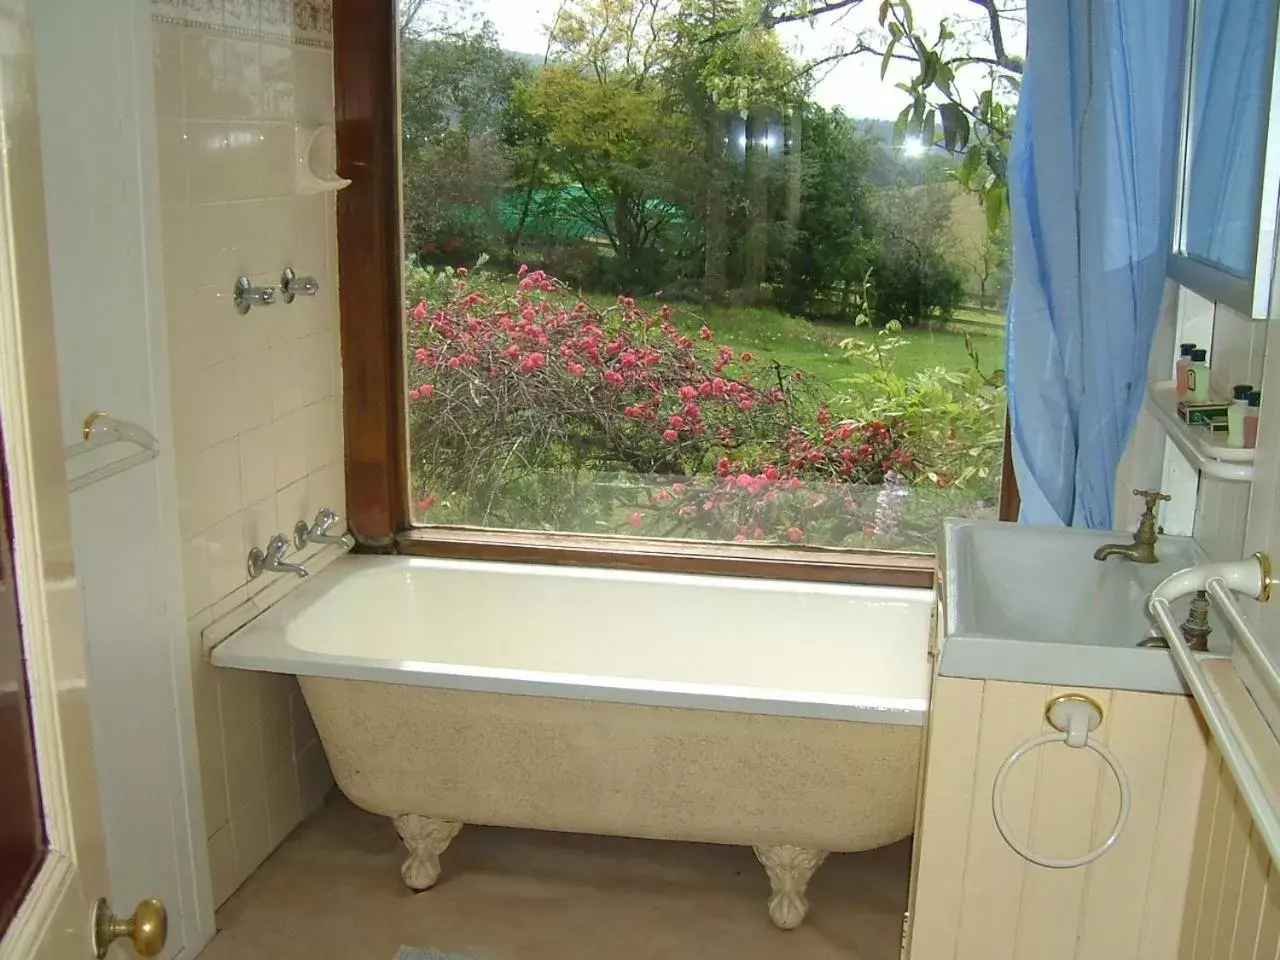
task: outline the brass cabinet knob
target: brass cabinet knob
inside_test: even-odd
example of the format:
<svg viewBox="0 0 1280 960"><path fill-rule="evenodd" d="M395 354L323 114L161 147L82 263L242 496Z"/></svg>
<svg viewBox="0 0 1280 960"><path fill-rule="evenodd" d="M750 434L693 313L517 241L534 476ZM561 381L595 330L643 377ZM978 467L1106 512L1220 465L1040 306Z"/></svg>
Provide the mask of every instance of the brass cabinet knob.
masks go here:
<svg viewBox="0 0 1280 960"><path fill-rule="evenodd" d="M135 951L142 957L156 957L163 950L167 936L167 914L163 903L156 899L145 899L140 902L131 916L123 918L114 915L105 899L99 899L94 914L93 943L98 960L105 958L111 943L118 939L129 939Z"/></svg>

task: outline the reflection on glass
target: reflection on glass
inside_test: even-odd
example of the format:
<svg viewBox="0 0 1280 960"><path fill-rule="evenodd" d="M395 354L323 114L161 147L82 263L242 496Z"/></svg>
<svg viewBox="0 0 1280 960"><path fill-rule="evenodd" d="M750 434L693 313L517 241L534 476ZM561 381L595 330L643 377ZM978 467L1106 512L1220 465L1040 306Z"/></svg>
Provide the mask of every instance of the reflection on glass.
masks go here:
<svg viewBox="0 0 1280 960"><path fill-rule="evenodd" d="M1191 141L1186 214L1186 254L1246 279L1252 275L1256 235L1263 145L1267 116L1270 58L1275 10L1274 0L1215 0L1198 4L1192 55Z"/></svg>

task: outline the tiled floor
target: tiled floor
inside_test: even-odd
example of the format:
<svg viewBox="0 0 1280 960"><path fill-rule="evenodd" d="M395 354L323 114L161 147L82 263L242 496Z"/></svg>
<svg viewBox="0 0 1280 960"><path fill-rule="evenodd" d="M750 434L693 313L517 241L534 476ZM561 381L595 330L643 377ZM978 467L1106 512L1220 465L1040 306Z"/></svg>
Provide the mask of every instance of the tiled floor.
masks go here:
<svg viewBox="0 0 1280 960"><path fill-rule="evenodd" d="M392 960L400 944L463 952L488 960L871 960L897 960L910 854L908 842L865 854L831 856L810 885L811 912L804 926L792 932L777 931L767 917L768 880L748 848L466 827L443 857L444 874L435 889L414 895L400 881L401 846L389 820L364 813L338 796L297 830L218 912L219 934L200 960Z"/></svg>

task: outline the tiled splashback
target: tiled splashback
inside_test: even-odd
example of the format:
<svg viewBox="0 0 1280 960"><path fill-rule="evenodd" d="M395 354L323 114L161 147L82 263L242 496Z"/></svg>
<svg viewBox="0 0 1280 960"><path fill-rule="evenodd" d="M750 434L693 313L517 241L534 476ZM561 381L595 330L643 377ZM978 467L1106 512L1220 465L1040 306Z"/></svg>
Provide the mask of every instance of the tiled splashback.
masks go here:
<svg viewBox="0 0 1280 960"><path fill-rule="evenodd" d="M215 900L220 904L321 799L333 782L294 678L214 669L204 660L199 631L217 616L241 603L275 577L246 580L247 551L326 506L345 512L334 195L296 195L294 184L295 125L333 123L331 4L325 0L154 0L152 9L159 163L175 449L199 750ZM238 314L231 303L234 281L245 274L261 285L277 285L285 266L319 281L319 294Z"/></svg>

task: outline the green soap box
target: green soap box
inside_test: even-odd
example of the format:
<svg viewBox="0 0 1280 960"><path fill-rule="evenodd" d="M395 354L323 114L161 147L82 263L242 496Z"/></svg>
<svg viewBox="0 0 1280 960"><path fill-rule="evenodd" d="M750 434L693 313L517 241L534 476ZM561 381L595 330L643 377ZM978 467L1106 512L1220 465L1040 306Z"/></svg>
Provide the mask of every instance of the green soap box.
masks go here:
<svg viewBox="0 0 1280 960"><path fill-rule="evenodd" d="M1180 419L1189 424L1208 426L1217 431L1226 429L1226 423L1227 411L1231 402L1218 399L1211 399L1203 401L1180 400L1177 405L1177 412ZM1221 427L1214 423L1221 419Z"/></svg>

